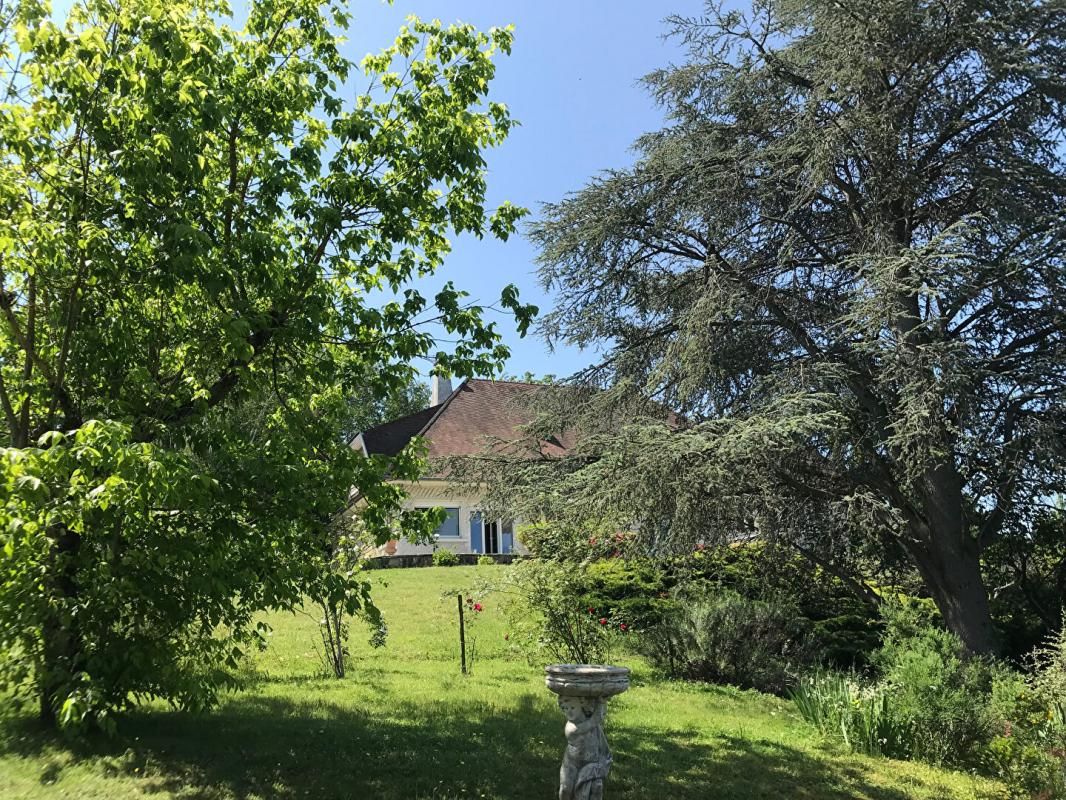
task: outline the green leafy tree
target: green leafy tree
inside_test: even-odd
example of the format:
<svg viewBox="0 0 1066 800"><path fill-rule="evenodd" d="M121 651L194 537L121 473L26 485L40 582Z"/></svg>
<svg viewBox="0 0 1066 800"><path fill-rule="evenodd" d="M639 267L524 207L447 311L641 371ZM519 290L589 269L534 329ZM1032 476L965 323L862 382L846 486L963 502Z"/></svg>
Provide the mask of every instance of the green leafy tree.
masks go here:
<svg viewBox="0 0 1066 800"><path fill-rule="evenodd" d="M1025 531L1044 500L1062 488L1066 461L1066 286L1063 147L1066 13L1052 0L757 0L746 16L709 3L705 17L671 21L690 53L685 63L650 74L645 82L668 116L667 126L638 140L635 166L599 175L582 190L546 210L531 232L541 250L542 280L556 291L557 306L542 322L548 339L605 348L607 356L555 404L541 431L577 428L586 434L570 458L527 463L512 480L534 499L555 498L558 513L621 513L661 546L708 537L713 532L779 534L808 545L904 550L951 628L975 652L997 647L979 559L984 548L1008 531ZM658 407L681 412L670 425Z"/></svg>
<svg viewBox="0 0 1066 800"><path fill-rule="evenodd" d="M421 411L429 406L431 397L429 386L424 382L413 380L407 384L383 397L373 391L373 386L357 389L350 401L350 418L344 422L342 435L349 441L359 433L381 424Z"/></svg>
<svg viewBox="0 0 1066 800"><path fill-rule="evenodd" d="M483 150L501 142L512 124L505 107L486 98L496 55L511 49L511 31L409 20L392 46L356 65L342 55L340 34L350 20L342 2L255 0L239 25L225 3L208 0L77 1L60 23L42 2L0 4L0 409L3 415L0 490L0 675L8 686L38 694L47 722L107 724L115 711L148 696L193 708L213 701L245 647L260 641L256 612L294 607L306 595L342 603L350 614L369 607L368 586L356 571L330 570L330 521L355 486L368 501L367 530L385 535L402 497L384 477L415 477L421 458L411 449L391 460L359 458L343 439L353 397L392 398L412 381L411 360L430 356L441 372L492 373L508 354L492 324L449 283L432 299L405 285L441 266L451 230L506 238L522 211L510 205L486 210ZM502 298L524 332L531 313L511 287ZM432 319L458 343L440 354L422 323ZM405 521L415 533L433 520L415 515Z"/></svg>

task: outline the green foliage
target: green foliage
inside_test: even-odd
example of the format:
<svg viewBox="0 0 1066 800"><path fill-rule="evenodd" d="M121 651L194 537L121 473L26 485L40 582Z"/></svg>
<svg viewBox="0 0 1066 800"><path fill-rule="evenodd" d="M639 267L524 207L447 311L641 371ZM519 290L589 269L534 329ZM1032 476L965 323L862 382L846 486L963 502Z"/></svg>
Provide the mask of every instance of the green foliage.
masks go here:
<svg viewBox="0 0 1066 800"><path fill-rule="evenodd" d="M484 149L503 141L512 124L505 106L486 98L497 54L510 52L511 31L410 20L392 46L356 65L339 52L349 13L341 2L253 0L243 21L209 0L78 1L61 20L35 0L23 0L0 8L0 440L0 610L0 674L7 684L41 696L44 719L105 724L114 712L153 696L192 709L214 702L241 654L263 642L257 611L294 608L307 594L347 613L370 613L369 588L359 570L334 566L330 522L354 486L368 504L363 520L372 539L391 535L403 493L386 479L414 478L423 455L413 447L392 458L361 458L344 441L355 400L369 407L405 401L419 356L446 373L491 374L508 356L492 323L449 282L430 299L407 285L441 266L452 231L506 237L522 212L511 205L494 214L485 207ZM524 330L534 312L508 287L500 301ZM402 524L416 538L431 531L429 514L406 514ZM456 345L442 352L422 324L432 318Z"/></svg>
<svg viewBox="0 0 1066 800"><path fill-rule="evenodd" d="M1001 664L967 655L957 637L929 622L927 612L918 605L889 609L885 644L875 659L882 672L876 683L840 674L818 673L804 677L790 694L801 716L828 736L839 738L856 752L978 768L990 772L1003 781L1012 799L1059 798L1066 792L1066 717L1063 713L1062 686L1066 672L1066 636L1060 635L1034 656L1032 673L1027 681Z"/></svg>
<svg viewBox="0 0 1066 800"><path fill-rule="evenodd" d="M675 677L726 684L781 694L791 685L799 671L810 666L815 658L808 640L808 628L798 619L795 608L782 603L750 600L732 592L723 591L693 595L682 594L671 613L665 615L661 622L641 637L641 649L653 664Z"/></svg>
<svg viewBox="0 0 1066 800"><path fill-rule="evenodd" d="M505 607L509 624L509 639L526 654L531 663L543 663L547 660L564 663L606 664L610 662L612 645L616 637L627 635L630 624L609 610L589 605L587 600L588 578L584 565L534 559L525 559L508 568L501 580L486 587L506 598Z"/></svg>
<svg viewBox="0 0 1066 800"><path fill-rule="evenodd" d="M798 621L807 628L811 646L823 664L842 669L866 666L869 655L879 647L883 625L880 614L873 604L856 596L856 588L786 547L775 547L763 541L740 544L697 548L690 554L673 560L670 571L672 581L692 590L699 585L713 591L724 590L737 593L745 598L794 605Z"/></svg>
<svg viewBox="0 0 1066 800"><path fill-rule="evenodd" d="M1031 685L1033 692L1045 701L1058 724L1066 726L1066 612L1065 610L1057 633L1048 637L1047 641L1041 646L1035 649L1030 661Z"/></svg>
<svg viewBox="0 0 1066 800"><path fill-rule="evenodd" d="M1028 684L1009 699L1000 715L1005 721L999 734L989 744L986 751L988 766L1008 787L1011 797L1020 800L1066 797L1066 626L1032 654Z"/></svg>
<svg viewBox="0 0 1066 800"><path fill-rule="evenodd" d="M869 755L902 758L909 756L910 726L893 708L891 694L882 689L866 686L858 678L838 673L824 673L818 672L801 678L789 694L801 716L826 736L840 739L853 751Z"/></svg>
<svg viewBox="0 0 1066 800"><path fill-rule="evenodd" d="M497 562L492 556L486 555L481 555L477 560L477 566L495 566Z"/></svg>
<svg viewBox="0 0 1066 800"><path fill-rule="evenodd" d="M353 616L343 598L336 595L313 594L309 597L317 606L321 646L320 654L324 673L338 679L345 678L352 665L349 638ZM341 516L331 526L332 540L329 544L326 569L331 573L344 579L362 571L365 563L364 555L373 543L358 519ZM376 647L384 646L389 631L377 607L371 603L365 603L355 616L370 628L369 642Z"/></svg>
<svg viewBox="0 0 1066 800"><path fill-rule="evenodd" d="M669 583L666 573L649 562L644 560L617 557L591 562L586 568L584 574L584 593L580 601L586 606L597 609L597 613L625 623L630 633L641 633L659 624L675 610L676 604L668 593Z"/></svg>
<svg viewBox="0 0 1066 800"><path fill-rule="evenodd" d="M608 520L583 520L579 522L561 522L548 519L543 519L537 522L520 525L517 530L518 539L536 558L576 563L588 562L633 553L635 537L630 533L620 530L616 524Z"/></svg>
<svg viewBox="0 0 1066 800"><path fill-rule="evenodd" d="M457 566L459 563L459 557L455 552L442 546L434 551L432 557L433 566Z"/></svg>
<svg viewBox="0 0 1066 800"><path fill-rule="evenodd" d="M996 736L988 745L987 756L991 770L1007 787L1007 796L1014 800L1031 800L1035 798L1060 798L1066 796L1066 776L1064 776L1063 757L1049 752L1044 744L1016 734L1012 730L1010 734Z"/></svg>
<svg viewBox="0 0 1066 800"><path fill-rule="evenodd" d="M992 607L1000 636L1004 643L1003 656L1018 660L1038 646L1059 627L1063 600L1066 596L1066 508L1061 507L1042 512L1026 530L1013 532L996 540L981 555L989 584L999 587L992 598Z"/></svg>
<svg viewBox="0 0 1066 800"><path fill-rule="evenodd" d="M888 624L884 645L875 658L884 691L891 695L893 710L909 727L909 756L937 764L975 765L978 761L981 746L991 739L997 721L991 700L997 683L1013 684L1016 680L1006 668L987 659L968 655L957 636L926 621L920 611L889 605L885 607Z"/></svg>
<svg viewBox="0 0 1066 800"><path fill-rule="evenodd" d="M831 0L765 0L736 11L730 3L707 2L705 13L671 20L688 57L647 76L645 84L669 123L637 140L634 165L598 174L580 191L546 207L530 233L540 252L541 276L557 301L541 325L549 340L605 350L601 363L580 374L547 409L540 430L583 432L564 458L514 462L503 485L521 488L518 503L560 519L582 519L592 510L621 519L660 552L718 538L771 534L841 552L861 546L876 558L901 549L921 576L947 624L975 652L992 652L997 644L980 563L981 548L996 537L1027 532L1042 499L1062 491L1066 474L1064 331L1066 240L1061 234L1066 181L1060 132L1066 120L1066 75L1047 66L1066 61L1066 17L1055 0L880 0L874 4Z"/></svg>

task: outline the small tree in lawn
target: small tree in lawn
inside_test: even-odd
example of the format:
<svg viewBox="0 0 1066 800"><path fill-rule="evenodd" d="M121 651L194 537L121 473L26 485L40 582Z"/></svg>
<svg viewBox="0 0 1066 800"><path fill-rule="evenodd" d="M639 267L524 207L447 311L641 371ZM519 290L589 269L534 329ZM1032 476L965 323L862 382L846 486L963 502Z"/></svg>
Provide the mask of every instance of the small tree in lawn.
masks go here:
<svg viewBox="0 0 1066 800"><path fill-rule="evenodd" d="M330 521L356 486L369 505L363 520L372 536L387 536L402 493L384 479L419 475L420 454L408 449L392 459L361 458L341 437L354 395L383 401L411 383L413 358L432 357L438 370L478 375L498 368L507 354L491 324L449 283L432 299L405 285L441 266L451 230L506 237L521 212L509 205L486 211L483 149L501 142L511 125L506 107L485 99L496 53L510 50L511 32L410 21L392 46L355 66L338 49L349 15L341 2L253 0L238 28L225 4L206 0L76 1L60 24L40 1L0 5L0 444L0 674L6 685L39 695L42 718L52 723L108 722L109 715L144 697L159 697L185 708L212 703L244 649L262 639L256 615L266 609L292 609L312 595L353 614L370 608L368 585L356 570L331 570ZM432 319L458 343L443 354L420 324ZM509 287L501 300L525 329L530 313ZM428 535L428 517L412 520L411 533ZM397 300L370 296L391 289Z"/></svg>
<svg viewBox="0 0 1066 800"><path fill-rule="evenodd" d="M342 587L355 579L362 570L366 553L373 543L358 519L341 513L332 521L327 568L337 578L324 581L320 591L310 598L315 608L313 616L318 624L318 630L321 647L320 656L325 670L338 680L346 677L350 663L349 637L353 618ZM368 598L354 616L370 628L370 644L375 647L385 646L387 636L387 625L378 608Z"/></svg>

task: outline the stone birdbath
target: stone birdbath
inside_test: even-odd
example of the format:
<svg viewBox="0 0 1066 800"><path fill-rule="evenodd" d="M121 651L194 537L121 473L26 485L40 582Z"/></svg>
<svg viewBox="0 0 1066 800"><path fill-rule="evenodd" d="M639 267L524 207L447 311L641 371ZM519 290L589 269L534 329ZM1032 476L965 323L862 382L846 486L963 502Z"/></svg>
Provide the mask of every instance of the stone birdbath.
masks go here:
<svg viewBox="0 0 1066 800"><path fill-rule="evenodd" d="M567 719L565 730L567 745L560 772L559 800L602 800L605 780L611 768L612 759L603 729L608 698L626 691L629 686L629 669L617 666L573 664L559 664L545 667L547 688L558 695L558 703Z"/></svg>

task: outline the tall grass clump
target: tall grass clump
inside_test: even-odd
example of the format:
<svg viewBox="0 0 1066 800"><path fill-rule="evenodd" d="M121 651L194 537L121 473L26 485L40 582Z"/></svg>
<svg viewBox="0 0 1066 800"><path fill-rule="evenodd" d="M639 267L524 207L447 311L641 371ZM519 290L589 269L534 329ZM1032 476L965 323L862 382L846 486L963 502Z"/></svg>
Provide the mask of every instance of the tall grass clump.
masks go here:
<svg viewBox="0 0 1066 800"><path fill-rule="evenodd" d="M817 673L803 678L790 694L800 715L824 735L842 740L854 752L923 761L992 773L1003 780L1014 800L1057 800L1066 796L1066 634L1061 633L1032 656L1028 677L995 660L969 655L955 636L932 623L919 605L887 608L884 644L871 660L878 671L868 678L838 673Z"/></svg>
<svg viewBox="0 0 1066 800"><path fill-rule="evenodd" d="M834 673L817 673L801 680L789 694L802 717L817 728L823 735L842 740L852 751L876 756L905 757L909 754L911 737L908 723L893 711L890 694L875 686L864 684L858 677Z"/></svg>

